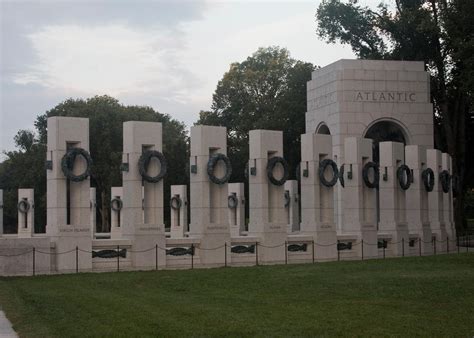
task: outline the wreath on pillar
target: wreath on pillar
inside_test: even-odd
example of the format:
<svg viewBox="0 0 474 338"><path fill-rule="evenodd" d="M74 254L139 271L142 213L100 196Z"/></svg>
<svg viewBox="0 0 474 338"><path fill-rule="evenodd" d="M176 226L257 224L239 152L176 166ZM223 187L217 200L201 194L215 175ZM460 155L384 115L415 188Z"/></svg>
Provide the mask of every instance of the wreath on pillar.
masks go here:
<svg viewBox="0 0 474 338"><path fill-rule="evenodd" d="M342 164L339 169L339 174L338 176L340 183L343 188L345 187L344 174L344 164Z"/></svg>
<svg viewBox="0 0 474 338"><path fill-rule="evenodd" d="M221 185L227 183L232 173L232 168L231 163L228 157L222 153L218 153L211 156L207 164L207 171L209 179L214 183L217 184ZM225 173L223 177L219 178L215 176L214 171L216 166L219 161L220 161L224 162L225 168Z"/></svg>
<svg viewBox="0 0 474 338"><path fill-rule="evenodd" d="M444 193L448 193L450 188L451 181L451 177L448 171L447 170L443 170L440 174L439 176L441 184L442 189Z"/></svg>
<svg viewBox="0 0 474 338"><path fill-rule="evenodd" d="M143 152L139 159L138 164L140 174L144 180L150 183L158 183L166 175L167 169L167 164L166 159L162 153L156 150L148 150ZM152 158L156 158L160 163L160 171L156 176L151 176L147 174L149 164Z"/></svg>
<svg viewBox="0 0 474 338"><path fill-rule="evenodd" d="M182 199L178 196L174 195L176 196L171 197L170 204L171 208L174 210L179 210L182 206Z"/></svg>
<svg viewBox="0 0 474 338"><path fill-rule="evenodd" d="M63 157L61 161L61 168L64 175L71 181L76 182L80 182L86 180L90 175L90 169L92 164L92 160L88 152L82 148L70 148ZM85 159L86 163L86 168L82 174L76 175L73 173L74 165L75 160L77 156L81 156Z"/></svg>
<svg viewBox="0 0 474 338"><path fill-rule="evenodd" d="M111 209L114 211L119 212L123 207L123 202L120 197L116 197L111 200Z"/></svg>
<svg viewBox="0 0 474 338"><path fill-rule="evenodd" d="M406 190L410 187L412 180L412 174L411 170L407 165L403 164L401 166L397 168L397 176L399 184L402 190Z"/></svg>
<svg viewBox="0 0 474 338"><path fill-rule="evenodd" d="M236 209L238 205L238 200L236 195L232 194L228 196L228 208L232 209Z"/></svg>
<svg viewBox="0 0 474 338"><path fill-rule="evenodd" d="M320 181L324 186L328 187L332 187L337 183L339 176L339 171L336 163L331 159L323 159L319 164L319 168L318 172ZM326 180L324 173L326 169L329 165L332 169L333 175L331 180L330 181Z"/></svg>
<svg viewBox="0 0 474 338"><path fill-rule="evenodd" d="M25 199L23 199L19 201L17 207L19 212L23 214L25 214L29 211L30 207L30 203Z"/></svg>
<svg viewBox="0 0 474 338"><path fill-rule="evenodd" d="M433 170L430 168L426 168L428 169L423 170L421 175L422 181L426 191L429 192L433 191L435 180L435 176Z"/></svg>
<svg viewBox="0 0 474 338"><path fill-rule="evenodd" d="M277 156L268 159L266 170L267 172L267 176L269 180L273 185L280 186L284 184L287 180L289 175L288 164L284 158ZM282 165L284 170L282 178L278 180L274 177L273 172L273 171L275 167L278 163Z"/></svg>
<svg viewBox="0 0 474 338"><path fill-rule="evenodd" d="M369 162L364 165L364 166L362 170L362 177L364 182L367 187L372 189L374 188L378 188L379 186L379 177L380 179L379 167L377 163L373 162ZM369 170L373 168L374 174L374 178L373 182L370 181L369 176Z"/></svg>

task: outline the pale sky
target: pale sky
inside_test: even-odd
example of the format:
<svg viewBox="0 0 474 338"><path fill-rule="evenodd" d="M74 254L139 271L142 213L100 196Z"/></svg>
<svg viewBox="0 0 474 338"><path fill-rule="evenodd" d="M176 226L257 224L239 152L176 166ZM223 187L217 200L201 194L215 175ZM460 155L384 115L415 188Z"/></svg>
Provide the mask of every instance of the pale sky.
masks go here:
<svg viewBox="0 0 474 338"><path fill-rule="evenodd" d="M233 62L241 62L260 47L275 45L288 48L293 58L323 66L342 58L355 58L350 48L332 44L328 45L317 38L315 16L320 0L303 2L249 1L227 1L223 2L203 1L124 1L116 0L84 1L74 0L52 1L0 1L1 43L0 61L1 79L0 151L14 149L13 137L19 129L33 129L34 118L68 98L85 98L97 95L109 94L125 104L148 105L162 113L166 113L190 126L197 120L199 111L209 109L217 83Z"/></svg>

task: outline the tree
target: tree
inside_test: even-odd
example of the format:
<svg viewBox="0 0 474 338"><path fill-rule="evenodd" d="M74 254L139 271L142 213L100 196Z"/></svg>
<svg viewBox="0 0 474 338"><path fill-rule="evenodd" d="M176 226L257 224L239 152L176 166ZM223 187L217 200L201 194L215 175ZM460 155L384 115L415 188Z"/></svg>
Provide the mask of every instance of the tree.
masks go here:
<svg viewBox="0 0 474 338"><path fill-rule="evenodd" d="M457 186L458 193L455 200L455 219L457 228L461 229L465 224L463 217L464 203L464 194L468 188L466 183L473 184L473 156L466 156L467 136L474 132L474 122L472 108L472 97L474 86L473 74L474 70L474 24L470 15L474 12L474 2L470 0L393 0L393 9L385 3L381 3L376 10L359 5L358 1L325 0L320 5L316 13L319 37L330 43L337 41L351 45L352 49L360 58L413 60L424 61L431 76L431 94L435 109L435 143L438 148L449 153L453 159L453 172L459 178Z"/></svg>
<svg viewBox="0 0 474 338"><path fill-rule="evenodd" d="M37 132L37 137L31 132L20 131L15 138L17 145L21 150L6 153L7 158L0 166L0 186L9 191L15 191L19 187L35 187L35 196L45 199L46 189L46 172L44 168L47 136L47 118L52 116L89 117L90 151L93 162L91 170L91 186L97 187L98 225L102 231L107 231L110 223L109 212L110 190L111 186L122 186L120 167L122 159L122 124L126 121L150 121L163 123L163 151L168 163L168 172L164 182L164 196L170 196L170 184L185 184L186 177L187 151L187 136L185 127L182 123L172 119L169 115L159 113L149 107L139 106L124 106L115 99L108 96L97 96L85 100L81 99L68 99L45 113L37 117L35 124ZM44 217L38 219L38 224L45 225L46 206L44 201L40 204L36 203L36 214ZM165 219L169 220L168 198L165 198ZM29 144L33 138L33 145Z"/></svg>
<svg viewBox="0 0 474 338"><path fill-rule="evenodd" d="M305 132L306 92L306 84L311 78L311 74L314 69L312 64L292 59L287 49L276 47L269 47L259 49L244 61L240 63L233 63L218 84L214 94L211 111L201 111L197 124L218 125L227 127L229 155L234 168L231 179L238 181L244 181L244 167L248 160L248 132L253 129L265 129L284 130L284 155L290 165L292 176L300 158L300 152L295 150L300 148L300 135Z"/></svg>

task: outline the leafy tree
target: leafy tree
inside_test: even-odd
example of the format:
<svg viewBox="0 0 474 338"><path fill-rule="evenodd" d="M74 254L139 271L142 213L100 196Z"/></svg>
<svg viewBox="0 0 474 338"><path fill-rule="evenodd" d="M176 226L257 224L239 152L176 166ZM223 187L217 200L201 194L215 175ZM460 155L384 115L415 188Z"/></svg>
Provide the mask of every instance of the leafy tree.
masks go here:
<svg viewBox="0 0 474 338"><path fill-rule="evenodd" d="M316 13L319 37L331 43L338 41L344 44L349 44L360 58L383 59L416 60L424 61L431 76L431 94L435 109L435 143L438 148L448 152L453 158L453 173L459 177L457 188L458 192L455 201L455 219L458 229L463 227L464 194L468 186L474 183L473 156L466 156L467 145L473 141L474 123L472 108L472 97L474 86L474 23L470 15L474 12L474 2L470 0L392 0L393 9L386 2L380 3L376 10L360 5L358 1L324 0L320 5Z"/></svg>
<svg viewBox="0 0 474 338"><path fill-rule="evenodd" d="M306 83L311 79L311 72L315 69L312 64L292 59L287 49L277 47L259 48L253 55L242 62L233 63L218 84L214 94L211 111L201 111L199 121L195 124L219 125L227 127L229 155L233 165L232 180L244 181L244 167L248 159L248 132L253 129L265 129L284 130L284 154L290 165L292 175L297 164L300 160L300 151L293 151L300 148L300 135L305 132L306 92Z"/></svg>
<svg viewBox="0 0 474 338"><path fill-rule="evenodd" d="M97 187L98 225L102 231L107 231L110 223L109 211L110 191L111 186L122 186L120 167L122 156L122 124L126 121L151 121L163 123L163 151L168 163L168 173L165 178L164 191L164 196L169 196L171 184L186 184L187 144L187 137L185 126L168 115L159 113L149 107L141 106L124 106L115 99L108 96L96 96L85 100L81 99L69 99L59 104L44 114L38 116L35 123L37 139L32 132L20 131L15 138L17 146L20 150L6 153L7 158L0 166L0 186L7 190L7 199L16 205L16 199L13 195L18 187L34 187L35 191L36 209L37 223L44 228L45 223L46 173L44 165L47 137L47 118L52 116L89 117L90 151L93 161L91 179L91 186ZM169 199L165 198L165 219L169 221Z"/></svg>

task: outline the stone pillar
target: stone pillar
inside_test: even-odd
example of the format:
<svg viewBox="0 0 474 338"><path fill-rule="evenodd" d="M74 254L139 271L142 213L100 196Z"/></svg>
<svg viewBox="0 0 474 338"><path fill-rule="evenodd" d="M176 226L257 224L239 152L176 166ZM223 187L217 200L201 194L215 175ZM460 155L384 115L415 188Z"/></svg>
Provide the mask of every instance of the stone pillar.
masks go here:
<svg viewBox="0 0 474 338"><path fill-rule="evenodd" d="M362 176L362 172L363 168L367 163L372 161L372 140L363 138L350 137L345 139L344 148L345 157L344 160L344 172L345 188L342 189L343 195L341 207L344 211L341 235L352 235L359 242L364 241L364 257L371 258L378 257L377 239L376 200L376 189L367 187L364 182ZM362 245L355 245L353 248L359 258L362 254ZM373 173L369 173L369 178L373 181Z"/></svg>
<svg viewBox="0 0 474 338"><path fill-rule="evenodd" d="M402 256L403 252L408 256L409 250L409 237L406 213L406 192L400 187L397 175L397 170L405 161L404 147L402 143L394 142L379 142L380 156L380 175L381 175L379 192L380 194L380 214L379 233L383 235L391 235L391 245L392 254L396 256Z"/></svg>
<svg viewBox="0 0 474 338"><path fill-rule="evenodd" d="M267 164L269 159L276 156L283 157L283 134L281 131L261 130L251 130L249 136L250 145L249 154L249 227L248 234L260 238L261 244L258 248L259 262L266 263L280 263L284 262L285 256L285 249L282 247L287 239L287 220L285 216L284 199L284 185L277 186L271 183L267 175ZM279 179L283 177L283 167L280 165L276 165L272 173L275 178Z"/></svg>
<svg viewBox="0 0 474 338"><path fill-rule="evenodd" d="M58 271L65 272L72 272L76 270L76 256L73 252L76 248L80 249L78 255L78 269L84 271L92 269L92 260L90 252L92 250L90 216L90 178L77 182L68 180L61 169L61 161L69 149L76 148L81 148L89 152L89 120L85 118L63 117L56 116L48 118L48 141L46 158L48 162L47 177L47 225L46 230L48 235L55 244L56 256L55 266ZM87 163L82 156L76 156L73 168L73 174L80 175L85 171Z"/></svg>
<svg viewBox="0 0 474 338"><path fill-rule="evenodd" d="M449 239L450 252L452 248L453 249L456 244L456 232L454 220L453 209L453 191L452 189L453 183L451 178L450 190L446 193L443 192L443 214L447 235ZM442 170L446 170L451 175L453 174L452 167L452 160L451 156L447 153L442 153Z"/></svg>
<svg viewBox="0 0 474 338"><path fill-rule="evenodd" d="M430 224L433 236L435 238L436 243L433 243L433 247L436 246L436 252L442 252L446 251L446 240L447 236L446 227L444 221L444 208L443 193L439 176L442 170L442 156L441 151L434 149L427 149L427 166L432 169L435 177L433 190L428 195L428 204Z"/></svg>
<svg viewBox="0 0 474 338"><path fill-rule="evenodd" d="M96 188L90 188L90 218L91 230L92 240L93 238L94 240L97 229L97 224L96 219L97 221L96 212L97 205L96 198Z"/></svg>
<svg viewBox="0 0 474 338"><path fill-rule="evenodd" d="M152 150L162 152L162 124L155 122L128 121L123 123L123 153L122 161L124 170L122 174L123 190L123 205L122 214L123 218L122 237L132 239L132 251L142 251L154 248L157 244L160 248L165 248L165 236L163 220L163 179L156 183L145 181L139 173L139 159L145 151ZM155 268L155 249L151 251L131 253L132 267L140 269ZM147 169L147 175L154 177L160 172L161 168L159 161L152 156ZM166 264L165 253L161 252L158 256L158 265L162 266Z"/></svg>
<svg viewBox="0 0 474 338"><path fill-rule="evenodd" d="M111 227L110 231L111 235L111 239L120 239L122 236L123 213L122 214L123 206L123 191L122 187L111 187Z"/></svg>
<svg viewBox="0 0 474 338"><path fill-rule="evenodd" d="M229 222L231 234L232 237L236 237L241 236L243 231L245 231L245 204L244 183L228 183L228 191L229 199L228 203L229 211ZM232 209L231 204L231 196L235 196L236 205Z"/></svg>
<svg viewBox="0 0 474 338"><path fill-rule="evenodd" d="M425 187L422 178L422 174L423 170L427 169L427 164L426 147L417 145L409 145L405 147L405 162L413 171L413 181L410 187L406 192L406 215L410 235L417 235L419 240L421 240L422 254L427 255L432 253L431 236L431 231L428 212L428 192Z"/></svg>
<svg viewBox="0 0 474 338"><path fill-rule="evenodd" d="M332 139L330 135L308 133L301 135L301 208L302 215L301 233L313 236L315 244L315 256L317 260L332 260L337 258L337 244L336 228L334 218L334 187L327 187L321 184L319 176L319 162L325 159L332 159ZM332 180L333 174L330 168L325 171L325 176L328 180Z"/></svg>
<svg viewBox="0 0 474 338"><path fill-rule="evenodd" d="M2 236L4 232L3 223L3 191L4 190L0 189L0 236Z"/></svg>
<svg viewBox="0 0 474 338"><path fill-rule="evenodd" d="M284 189L285 190L284 194L285 208L287 220L287 225L288 223L287 229L288 233L296 232L300 230L299 202L298 191L298 180L289 180L285 182Z"/></svg>
<svg viewBox="0 0 474 338"><path fill-rule="evenodd" d="M171 199L170 203L171 213L171 219L170 238L183 238L189 229L188 218L187 185L171 185Z"/></svg>
<svg viewBox="0 0 474 338"><path fill-rule="evenodd" d="M191 131L190 178L191 214L190 237L196 237L201 239L199 254L201 263L208 266L217 265L223 265L225 261L224 249L210 250L222 246L230 241L230 230L228 220L228 183L219 184L213 183L210 179L207 172L207 166L211 156L219 153L227 156L227 136L225 127L207 126L192 126ZM225 175L225 167L222 161L218 161L214 170L214 175L219 178ZM230 245L226 245L229 250L227 257L230 258Z"/></svg>
<svg viewBox="0 0 474 338"><path fill-rule="evenodd" d="M18 189L18 238L31 238L34 233L34 189Z"/></svg>

